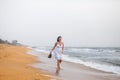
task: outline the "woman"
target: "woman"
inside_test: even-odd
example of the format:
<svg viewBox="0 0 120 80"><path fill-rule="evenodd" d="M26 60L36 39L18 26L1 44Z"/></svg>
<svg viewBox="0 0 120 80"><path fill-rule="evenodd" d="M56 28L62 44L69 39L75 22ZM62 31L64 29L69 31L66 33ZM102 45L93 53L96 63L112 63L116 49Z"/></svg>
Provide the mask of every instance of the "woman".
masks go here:
<svg viewBox="0 0 120 80"><path fill-rule="evenodd" d="M60 69L60 65L62 61L63 56L62 58L64 50L64 43L62 41L62 37L60 36L58 36L57 41L52 49L50 53L52 53L53 52L55 56L55 58L57 61L57 66L56 73L59 73Z"/></svg>

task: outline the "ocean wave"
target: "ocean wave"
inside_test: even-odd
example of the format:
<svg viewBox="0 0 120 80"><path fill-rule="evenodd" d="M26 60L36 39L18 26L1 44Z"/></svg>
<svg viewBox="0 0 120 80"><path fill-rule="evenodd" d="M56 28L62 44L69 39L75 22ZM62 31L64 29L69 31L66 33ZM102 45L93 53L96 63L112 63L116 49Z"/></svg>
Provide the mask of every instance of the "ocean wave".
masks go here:
<svg viewBox="0 0 120 80"><path fill-rule="evenodd" d="M69 57L69 55L64 55L64 58L62 58L66 61L69 61L70 62L82 64L86 66L88 66L92 68L93 68L104 71L108 72L117 73L115 74L120 74L120 67L112 65L102 64L94 62L86 61L84 61L74 57Z"/></svg>
<svg viewBox="0 0 120 80"><path fill-rule="evenodd" d="M65 48L64 57L62 58L66 61L67 61L75 63L82 64L86 66L90 66L89 67L104 71L108 72L112 72L115 73L120 74L120 57L119 59L120 55L120 48L77 48L73 47L75 48ZM33 48L33 49L39 52L49 53L51 49L51 47L37 47Z"/></svg>
<svg viewBox="0 0 120 80"><path fill-rule="evenodd" d="M99 53L104 52L102 53L107 53L120 52L120 49L116 49L118 48L114 49L102 48L70 48L65 50L69 52L80 53L80 52L83 53L81 52L86 53Z"/></svg>

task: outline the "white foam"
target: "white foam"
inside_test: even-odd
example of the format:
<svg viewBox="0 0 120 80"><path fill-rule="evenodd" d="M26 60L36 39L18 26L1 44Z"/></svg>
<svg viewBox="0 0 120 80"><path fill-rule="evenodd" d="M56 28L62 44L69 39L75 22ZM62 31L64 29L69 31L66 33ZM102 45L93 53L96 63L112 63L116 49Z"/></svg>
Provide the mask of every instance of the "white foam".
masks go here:
<svg viewBox="0 0 120 80"><path fill-rule="evenodd" d="M69 57L68 55L64 55L64 58L62 58L66 61L77 63L82 64L86 66L88 66L92 68L93 68L104 71L108 72L117 73L115 74L120 74L120 67L109 65L105 65L97 63L91 62L85 62L81 60L74 57Z"/></svg>
<svg viewBox="0 0 120 80"><path fill-rule="evenodd" d="M39 49L35 48L37 49L33 49L36 51L45 53L49 53L50 52L45 50Z"/></svg>

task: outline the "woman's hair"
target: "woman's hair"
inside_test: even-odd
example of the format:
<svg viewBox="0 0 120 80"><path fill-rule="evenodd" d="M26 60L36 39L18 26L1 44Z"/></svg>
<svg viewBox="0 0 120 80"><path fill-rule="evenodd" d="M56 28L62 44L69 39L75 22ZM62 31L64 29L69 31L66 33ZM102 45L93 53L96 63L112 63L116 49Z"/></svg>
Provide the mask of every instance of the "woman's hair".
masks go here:
<svg viewBox="0 0 120 80"><path fill-rule="evenodd" d="M60 36L57 37L57 42L59 42L59 38L63 38Z"/></svg>

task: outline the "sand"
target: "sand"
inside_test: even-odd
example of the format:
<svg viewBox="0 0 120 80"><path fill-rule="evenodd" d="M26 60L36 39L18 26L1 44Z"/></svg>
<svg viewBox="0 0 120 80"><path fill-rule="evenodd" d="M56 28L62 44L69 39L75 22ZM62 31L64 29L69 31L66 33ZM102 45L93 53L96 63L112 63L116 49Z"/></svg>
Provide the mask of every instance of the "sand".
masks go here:
<svg viewBox="0 0 120 80"><path fill-rule="evenodd" d="M28 65L34 63L36 62L36 57L32 55L27 54L27 51L29 51L29 49L24 47L16 46L9 45L5 44L0 44L0 80L49 80L53 77L48 73L47 73L42 70L34 68Z"/></svg>

